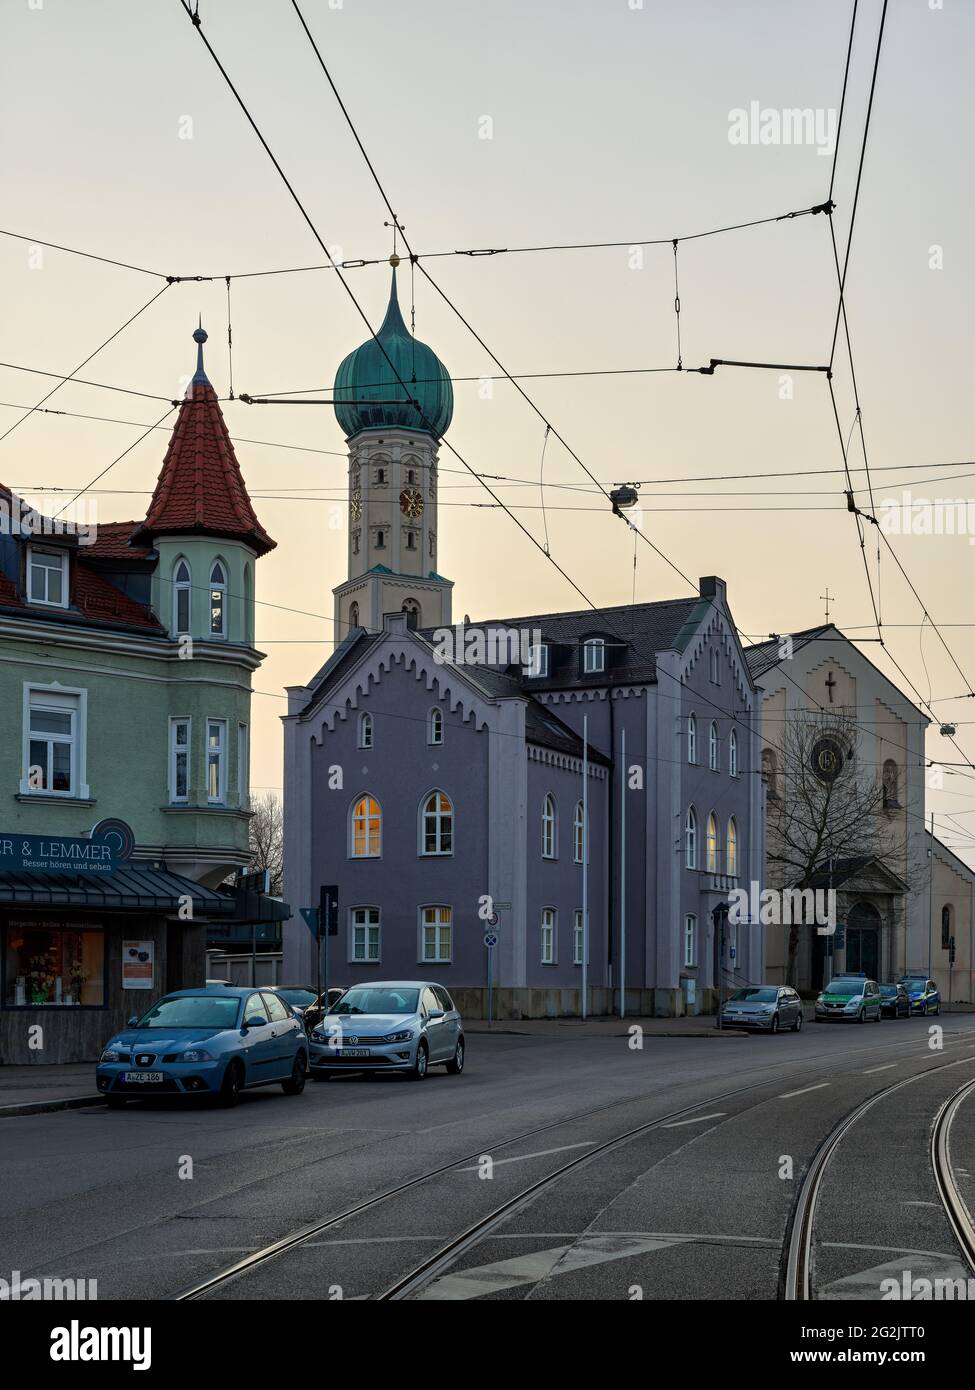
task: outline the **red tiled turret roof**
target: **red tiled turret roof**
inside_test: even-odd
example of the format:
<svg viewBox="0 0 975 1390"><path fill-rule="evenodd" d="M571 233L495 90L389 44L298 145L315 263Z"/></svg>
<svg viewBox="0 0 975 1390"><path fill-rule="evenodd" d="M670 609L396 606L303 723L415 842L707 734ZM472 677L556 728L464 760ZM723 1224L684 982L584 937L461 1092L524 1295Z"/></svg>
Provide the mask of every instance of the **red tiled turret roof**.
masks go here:
<svg viewBox="0 0 975 1390"><path fill-rule="evenodd" d="M276 546L257 519L245 486L217 397L202 366L202 345L208 335L200 328L193 334L198 345L198 366L186 398L182 403L147 516L132 538L135 545L146 542L159 535L195 533L241 540L261 555Z"/></svg>

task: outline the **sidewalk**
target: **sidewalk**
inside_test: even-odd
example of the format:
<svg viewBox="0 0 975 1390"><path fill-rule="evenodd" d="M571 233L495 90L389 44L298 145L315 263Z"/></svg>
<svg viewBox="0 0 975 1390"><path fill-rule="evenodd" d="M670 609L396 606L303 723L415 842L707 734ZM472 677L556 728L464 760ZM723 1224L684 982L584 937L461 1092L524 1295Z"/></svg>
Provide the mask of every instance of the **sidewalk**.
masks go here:
<svg viewBox="0 0 975 1390"><path fill-rule="evenodd" d="M583 1021L578 1018L564 1018L517 1020L501 1020L490 1023L483 1019L464 1018L464 1031L469 1034L483 1034L487 1033L579 1039L597 1037L627 1037L631 1028L638 1025L646 1036L714 1039L739 1038L748 1035L747 1030L729 1028L717 1029L713 1014L675 1018L631 1017L621 1018L600 1016Z"/></svg>
<svg viewBox="0 0 975 1390"><path fill-rule="evenodd" d="M102 1102L95 1088L95 1063L87 1063L54 1065L42 1064L0 1066L0 1118L75 1107Z"/></svg>

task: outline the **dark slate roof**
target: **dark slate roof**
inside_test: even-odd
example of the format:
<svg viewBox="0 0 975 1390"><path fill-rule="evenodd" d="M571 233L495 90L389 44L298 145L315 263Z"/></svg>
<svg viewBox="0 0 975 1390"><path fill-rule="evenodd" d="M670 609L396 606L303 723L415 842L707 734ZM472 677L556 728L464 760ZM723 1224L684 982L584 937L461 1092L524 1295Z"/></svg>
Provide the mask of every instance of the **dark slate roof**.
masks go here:
<svg viewBox="0 0 975 1390"><path fill-rule="evenodd" d="M781 662L782 658L779 653L781 638L777 635L744 648L744 654L754 681ZM791 634L794 650L799 650L809 643L830 633L839 633L834 624L830 623Z"/></svg>

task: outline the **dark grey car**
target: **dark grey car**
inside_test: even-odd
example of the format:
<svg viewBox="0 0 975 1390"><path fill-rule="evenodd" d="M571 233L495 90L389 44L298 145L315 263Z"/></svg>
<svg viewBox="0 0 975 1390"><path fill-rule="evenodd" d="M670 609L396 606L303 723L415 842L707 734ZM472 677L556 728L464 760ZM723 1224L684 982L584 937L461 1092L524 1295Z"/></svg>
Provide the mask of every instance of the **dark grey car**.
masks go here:
<svg viewBox="0 0 975 1390"><path fill-rule="evenodd" d="M721 1022L730 1026L752 1028L775 1033L785 1028L799 1032L803 1022L802 1002L796 990L786 986L759 985L740 989L722 1005Z"/></svg>

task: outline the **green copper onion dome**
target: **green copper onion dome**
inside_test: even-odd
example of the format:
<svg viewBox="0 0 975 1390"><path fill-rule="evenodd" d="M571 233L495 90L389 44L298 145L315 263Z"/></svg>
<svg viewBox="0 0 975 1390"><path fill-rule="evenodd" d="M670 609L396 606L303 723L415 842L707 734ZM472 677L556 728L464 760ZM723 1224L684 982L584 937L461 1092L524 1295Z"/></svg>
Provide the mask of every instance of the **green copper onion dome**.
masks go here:
<svg viewBox="0 0 975 1390"><path fill-rule="evenodd" d="M447 370L430 348L412 337L402 317L397 296L396 273L394 264L389 307L376 339L369 339L344 359L337 372L333 393L336 418L346 436L351 437L365 429L404 428L423 432L438 438L445 433L451 422L453 407L452 387Z"/></svg>

